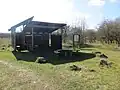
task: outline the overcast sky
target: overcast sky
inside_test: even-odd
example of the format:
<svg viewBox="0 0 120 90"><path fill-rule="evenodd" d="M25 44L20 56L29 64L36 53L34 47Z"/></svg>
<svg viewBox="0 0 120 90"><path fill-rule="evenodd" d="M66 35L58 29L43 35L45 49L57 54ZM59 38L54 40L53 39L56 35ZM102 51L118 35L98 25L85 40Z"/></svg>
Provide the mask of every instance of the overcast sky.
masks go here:
<svg viewBox="0 0 120 90"><path fill-rule="evenodd" d="M71 24L75 22L81 18L85 18L86 22L87 22L88 28L95 28L97 24L98 24L105 18L113 19L120 16L120 1L118 0L0 0L0 28L1 26L0 32L8 32L8 29L12 26L32 16L34 16L34 20L39 21L57 22L61 22L69 24Z"/></svg>

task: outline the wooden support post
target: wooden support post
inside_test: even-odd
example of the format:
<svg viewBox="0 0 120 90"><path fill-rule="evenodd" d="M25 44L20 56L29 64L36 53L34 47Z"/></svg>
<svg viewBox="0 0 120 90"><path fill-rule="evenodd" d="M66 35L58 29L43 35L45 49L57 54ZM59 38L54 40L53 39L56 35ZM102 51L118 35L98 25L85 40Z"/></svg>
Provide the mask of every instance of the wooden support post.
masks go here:
<svg viewBox="0 0 120 90"><path fill-rule="evenodd" d="M81 40L80 35L78 35L79 39L79 47L80 49Z"/></svg>
<svg viewBox="0 0 120 90"><path fill-rule="evenodd" d="M11 29L11 35L10 39L11 37L11 43L13 48L13 31Z"/></svg>
<svg viewBox="0 0 120 90"><path fill-rule="evenodd" d="M64 55L65 53L65 57L66 57L68 53L65 51Z"/></svg>
<svg viewBox="0 0 120 90"><path fill-rule="evenodd" d="M73 50L75 48L75 44L74 35L73 33Z"/></svg>
<svg viewBox="0 0 120 90"><path fill-rule="evenodd" d="M16 50L16 33L14 28L12 31L13 36L12 40L13 38L13 42L12 45L13 43L13 48L15 52Z"/></svg>
<svg viewBox="0 0 120 90"><path fill-rule="evenodd" d="M34 34L33 31L34 33L34 28L32 28L32 52L34 48Z"/></svg>
<svg viewBox="0 0 120 90"><path fill-rule="evenodd" d="M73 54L72 51L70 51L70 58Z"/></svg>
<svg viewBox="0 0 120 90"><path fill-rule="evenodd" d="M49 34L49 47L51 47L51 34Z"/></svg>

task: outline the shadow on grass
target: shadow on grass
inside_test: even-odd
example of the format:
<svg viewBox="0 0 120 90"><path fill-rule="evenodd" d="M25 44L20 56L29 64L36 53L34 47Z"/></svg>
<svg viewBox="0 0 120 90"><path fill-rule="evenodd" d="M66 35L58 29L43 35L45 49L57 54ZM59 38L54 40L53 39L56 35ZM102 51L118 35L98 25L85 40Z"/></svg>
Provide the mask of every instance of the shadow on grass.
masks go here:
<svg viewBox="0 0 120 90"><path fill-rule="evenodd" d="M95 56L94 54L90 53L77 52L73 52L73 55L71 56L65 56L62 54L58 55L56 54L52 51L45 51L47 52L43 51L42 52L38 51L40 52L12 52L16 58L17 60L21 60L31 62L36 62L34 61L38 58L36 57L44 57L47 61L47 63L50 63L54 65L65 64L65 63L76 62L86 60L92 58L96 57Z"/></svg>

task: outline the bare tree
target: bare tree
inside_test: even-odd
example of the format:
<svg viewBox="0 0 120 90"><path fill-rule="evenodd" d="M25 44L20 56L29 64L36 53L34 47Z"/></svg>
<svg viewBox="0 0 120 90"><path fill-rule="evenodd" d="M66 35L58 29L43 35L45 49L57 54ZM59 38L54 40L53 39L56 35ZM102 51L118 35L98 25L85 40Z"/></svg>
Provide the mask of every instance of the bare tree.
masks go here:
<svg viewBox="0 0 120 90"><path fill-rule="evenodd" d="M100 36L105 42L105 43L109 43L107 44L112 43L114 42L112 41L116 41L119 47L120 45L120 18L118 18L114 20L104 20L100 25L98 29L98 32ZM104 38L103 39L103 37L104 37Z"/></svg>
<svg viewBox="0 0 120 90"><path fill-rule="evenodd" d="M77 34L81 35L80 36L80 39L79 44L84 44L85 42L85 37L84 33L86 29L86 24L85 19L77 19L76 23L75 24L72 29L74 32L72 33Z"/></svg>
<svg viewBox="0 0 120 90"><path fill-rule="evenodd" d="M87 38L88 42L93 43L97 42L96 41L96 31L93 29L88 29L84 32L85 34L85 35Z"/></svg>
<svg viewBox="0 0 120 90"><path fill-rule="evenodd" d="M63 42L66 43L67 42L70 29L70 26L65 26L65 27L62 33L63 37Z"/></svg>

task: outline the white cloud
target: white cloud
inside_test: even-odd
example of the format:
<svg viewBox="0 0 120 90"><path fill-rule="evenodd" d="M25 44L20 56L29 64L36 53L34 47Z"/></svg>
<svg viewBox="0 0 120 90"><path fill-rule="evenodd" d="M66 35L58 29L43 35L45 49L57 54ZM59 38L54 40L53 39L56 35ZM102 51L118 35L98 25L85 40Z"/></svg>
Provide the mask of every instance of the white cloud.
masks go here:
<svg viewBox="0 0 120 90"><path fill-rule="evenodd" d="M90 16L89 14L80 12L81 11L76 10L76 8L75 8L73 0L18 0L20 1L16 0L1 0L0 3L0 12L1 10L0 19L0 25L2 25L1 28L0 32L7 32L7 31L11 26L16 24L23 20L28 18L32 16L35 16L34 20L42 21L59 22L66 22L73 23L71 22L75 20L75 19L79 17L79 18L86 17L84 18L89 18Z"/></svg>
<svg viewBox="0 0 120 90"><path fill-rule="evenodd" d="M95 6L103 6L105 4L105 0L89 0L88 3L88 5Z"/></svg>

